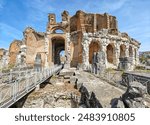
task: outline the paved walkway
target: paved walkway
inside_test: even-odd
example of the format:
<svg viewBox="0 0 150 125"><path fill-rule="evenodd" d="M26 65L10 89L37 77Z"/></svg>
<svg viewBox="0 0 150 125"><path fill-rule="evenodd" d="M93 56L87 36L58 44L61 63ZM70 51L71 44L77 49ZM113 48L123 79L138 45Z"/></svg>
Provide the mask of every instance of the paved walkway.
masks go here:
<svg viewBox="0 0 150 125"><path fill-rule="evenodd" d="M98 99L104 108L105 107L110 107L110 103L113 98L119 98L124 92L124 90L118 88L113 86L106 82L101 80L100 78L97 78L93 75L87 72L80 71L78 75L78 77L79 77L82 82L83 80L84 86L89 90L87 91L91 92L93 91L96 95Z"/></svg>

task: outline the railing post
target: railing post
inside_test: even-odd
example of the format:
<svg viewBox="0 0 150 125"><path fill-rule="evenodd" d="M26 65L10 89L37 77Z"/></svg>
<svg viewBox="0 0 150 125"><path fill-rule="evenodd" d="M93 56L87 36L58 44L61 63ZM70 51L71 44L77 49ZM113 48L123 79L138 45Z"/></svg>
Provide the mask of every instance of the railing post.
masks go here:
<svg viewBox="0 0 150 125"><path fill-rule="evenodd" d="M146 95L148 92L148 84L147 86L148 82L146 82Z"/></svg>
<svg viewBox="0 0 150 125"><path fill-rule="evenodd" d="M10 70L9 81L10 83L12 80L12 70Z"/></svg>
<svg viewBox="0 0 150 125"><path fill-rule="evenodd" d="M15 102L16 98L16 88L17 80L15 80L15 82L13 86L13 99Z"/></svg>
<svg viewBox="0 0 150 125"><path fill-rule="evenodd" d="M44 79L46 79L46 69L44 69Z"/></svg>
<svg viewBox="0 0 150 125"><path fill-rule="evenodd" d="M42 73L39 74L40 79L40 83L42 80Z"/></svg>
<svg viewBox="0 0 150 125"><path fill-rule="evenodd" d="M25 79L26 77L25 81L26 87L26 92L28 92L29 86L28 73L27 75L28 71L26 69L25 74Z"/></svg>
<svg viewBox="0 0 150 125"><path fill-rule="evenodd" d="M0 92L0 104L2 100L2 89Z"/></svg>
<svg viewBox="0 0 150 125"><path fill-rule="evenodd" d="M35 72L34 75L34 83L35 87L37 83L37 74L39 73Z"/></svg>

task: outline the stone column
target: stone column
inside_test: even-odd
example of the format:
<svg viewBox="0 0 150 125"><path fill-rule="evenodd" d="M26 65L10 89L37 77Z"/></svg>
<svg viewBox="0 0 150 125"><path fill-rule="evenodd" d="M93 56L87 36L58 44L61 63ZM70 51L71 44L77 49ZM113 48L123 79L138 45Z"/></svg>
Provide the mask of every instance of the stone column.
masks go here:
<svg viewBox="0 0 150 125"><path fill-rule="evenodd" d="M107 44L107 40L105 39L102 40L102 45L100 46L102 46L101 50L104 52L105 56L105 61L104 59L106 67L107 69L107 52L106 48Z"/></svg>
<svg viewBox="0 0 150 125"><path fill-rule="evenodd" d="M138 48L135 48L136 51L135 56L136 54L135 61L135 65L139 65L139 55Z"/></svg>
<svg viewBox="0 0 150 125"><path fill-rule="evenodd" d="M83 34L82 45L82 53L83 65L82 63L83 67L83 70L87 70L89 66L89 42L88 37L86 33Z"/></svg>
<svg viewBox="0 0 150 125"><path fill-rule="evenodd" d="M133 55L132 56L132 62L134 66L135 64L135 52L133 47L132 48Z"/></svg>
<svg viewBox="0 0 150 125"><path fill-rule="evenodd" d="M116 56L116 66L118 66L120 61L119 62L120 54L120 44L118 44L122 41L117 41L115 50Z"/></svg>
<svg viewBox="0 0 150 125"><path fill-rule="evenodd" d="M65 50L66 58L66 63L64 67L66 68L70 68L71 57L69 56L71 56L70 47L70 33L66 33L66 43L65 41L66 45L65 47L66 51Z"/></svg>
<svg viewBox="0 0 150 125"><path fill-rule="evenodd" d="M129 45L127 43L125 53L125 57L129 57Z"/></svg>
<svg viewBox="0 0 150 125"><path fill-rule="evenodd" d="M110 27L110 24L109 15L106 13L105 12L107 23L107 29L111 28Z"/></svg>

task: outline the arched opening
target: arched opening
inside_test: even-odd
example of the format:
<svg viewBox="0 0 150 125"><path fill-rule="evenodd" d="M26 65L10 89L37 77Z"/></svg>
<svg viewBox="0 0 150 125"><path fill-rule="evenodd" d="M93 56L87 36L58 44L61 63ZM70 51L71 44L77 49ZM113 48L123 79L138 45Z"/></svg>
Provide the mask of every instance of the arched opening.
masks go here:
<svg viewBox="0 0 150 125"><path fill-rule="evenodd" d="M53 29L53 33L61 34L65 32L61 29L55 29L54 31Z"/></svg>
<svg viewBox="0 0 150 125"><path fill-rule="evenodd" d="M112 44L109 44L107 47L107 60L108 62L113 64L114 62L114 49Z"/></svg>
<svg viewBox="0 0 150 125"><path fill-rule="evenodd" d="M133 50L131 46L129 46L129 57L133 57Z"/></svg>
<svg viewBox="0 0 150 125"><path fill-rule="evenodd" d="M62 34L66 31L65 30L63 27L59 26L56 26L51 29L52 33L57 34Z"/></svg>
<svg viewBox="0 0 150 125"><path fill-rule="evenodd" d="M61 50L59 53L60 60L61 64L64 64L66 60L65 57L65 50Z"/></svg>
<svg viewBox="0 0 150 125"><path fill-rule="evenodd" d="M61 56L60 58L61 54L63 54L65 58L65 40L62 38L53 38L52 41L52 62L54 62L54 64L61 64Z"/></svg>
<svg viewBox="0 0 150 125"><path fill-rule="evenodd" d="M125 53L126 47L123 43L120 47L120 58L123 58L127 55Z"/></svg>
<svg viewBox="0 0 150 125"><path fill-rule="evenodd" d="M100 47L98 43L99 42L91 42L91 44L89 46L89 63L92 64L92 59L94 52L96 52L100 51Z"/></svg>
<svg viewBox="0 0 150 125"><path fill-rule="evenodd" d="M39 53L37 53L35 58L34 67L37 71L40 71L42 67L42 63L41 54Z"/></svg>

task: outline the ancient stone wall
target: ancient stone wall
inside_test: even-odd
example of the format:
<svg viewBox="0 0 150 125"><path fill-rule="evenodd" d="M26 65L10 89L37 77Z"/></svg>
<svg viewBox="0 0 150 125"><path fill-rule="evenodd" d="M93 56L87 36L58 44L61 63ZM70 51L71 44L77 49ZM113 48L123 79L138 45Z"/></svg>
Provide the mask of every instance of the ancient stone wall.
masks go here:
<svg viewBox="0 0 150 125"><path fill-rule="evenodd" d="M22 44L26 46L25 61L27 65L34 66L36 55L40 54L42 61L42 65L47 67L59 63L59 54L63 49L65 52L65 62L67 67L73 66L76 67L80 66L84 69L91 69L92 61L92 57L94 52L101 52L105 56L103 59L106 68L117 68L124 65L123 60L127 61L124 67L128 67L127 70L132 70L135 66L139 64L139 57L138 50L140 46L139 42L132 38L126 33L120 33L118 29L117 18L106 13L100 14L86 13L80 10L75 13L75 15L71 16L69 14L66 10L61 13L62 18L62 22L56 22L56 16L52 13L48 14L48 20L47 29L45 33L40 32L36 32L33 28L29 27L25 28L23 42L19 41L13 42L10 46L9 52L10 54L10 64L15 64L17 55L19 54L20 48ZM57 32L57 30L61 30L63 32Z"/></svg>
<svg viewBox="0 0 150 125"><path fill-rule="evenodd" d="M9 54L8 50L6 50L2 48L0 50L0 69L2 69L8 66L9 60Z"/></svg>
<svg viewBox="0 0 150 125"><path fill-rule="evenodd" d="M77 31L77 27L78 23L77 25L78 21L78 20L77 16L74 16L70 18L70 32L71 32Z"/></svg>
<svg viewBox="0 0 150 125"><path fill-rule="evenodd" d="M97 20L96 18L97 22L97 26L96 24L97 30L98 31L104 28L107 28L107 17L103 15L97 14L96 15Z"/></svg>
<svg viewBox="0 0 150 125"><path fill-rule="evenodd" d="M25 42L26 47L27 45L26 57L26 61L27 65L29 65L33 66L35 62L35 58L37 53L44 53L45 42L44 33L39 33L35 31L35 30L31 28L27 28L24 32ZM42 63L44 66L44 58L42 58Z"/></svg>
<svg viewBox="0 0 150 125"><path fill-rule="evenodd" d="M71 17L70 22L70 28L71 28L70 32L72 32L80 30L84 32L91 32L91 33L104 29L108 29L113 30L117 32L118 30L117 22L116 17L106 14L108 13L102 14L98 14L86 13L82 11L77 11L77 13L73 16ZM109 33L113 33L112 31Z"/></svg>
<svg viewBox="0 0 150 125"><path fill-rule="evenodd" d="M9 50L9 58L10 56L9 64L11 65L15 65L17 56L18 55L20 50L20 46L22 45L22 41L18 40L14 40L10 45Z"/></svg>
<svg viewBox="0 0 150 125"><path fill-rule="evenodd" d="M109 30L102 30L96 33L84 33L83 36L82 44L83 50L82 57L83 55L83 66L85 69L90 67L91 57L87 54L91 51L91 46L92 41L97 41L101 47L102 48L98 50L100 51L102 50L105 54L106 55L105 60L106 68L118 68L119 64L119 58L129 58L129 64L127 64L128 69L126 70L133 70L134 66L138 64L138 56L137 52L140 45L138 42L135 46L135 44L132 44L132 42L136 42L132 39L132 40L128 38L118 36L114 35L110 35L108 31ZM133 49L137 51L135 52L134 52L129 49L130 45L132 48ZM97 51L97 50L92 47L93 48L96 53ZM132 57L129 56L129 52L131 56L132 55ZM132 54L130 53L132 52Z"/></svg>

